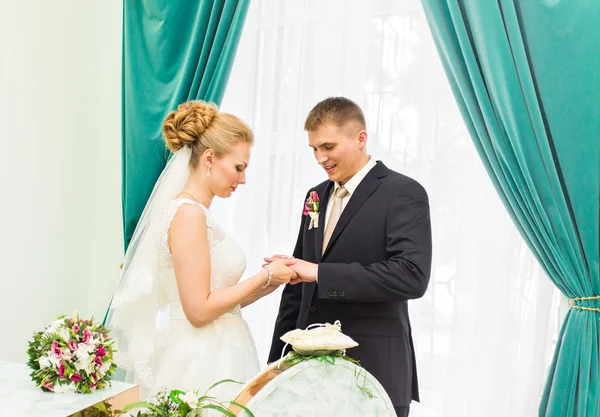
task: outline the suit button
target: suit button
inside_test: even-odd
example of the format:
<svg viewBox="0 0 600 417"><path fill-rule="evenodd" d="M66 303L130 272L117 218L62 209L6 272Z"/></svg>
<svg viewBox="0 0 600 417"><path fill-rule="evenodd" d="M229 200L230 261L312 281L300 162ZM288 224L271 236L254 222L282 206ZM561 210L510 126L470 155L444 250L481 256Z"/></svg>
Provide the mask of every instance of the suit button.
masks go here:
<svg viewBox="0 0 600 417"><path fill-rule="evenodd" d="M335 291L333 291L332 295L333 297L337 297L338 295L339 294Z"/></svg>
<svg viewBox="0 0 600 417"><path fill-rule="evenodd" d="M328 294L329 297L333 297L333 292L331 291L329 291Z"/></svg>
<svg viewBox="0 0 600 417"><path fill-rule="evenodd" d="M345 297L345 292L341 291L340 293L339 291L339 296L341 297Z"/></svg>
<svg viewBox="0 0 600 417"><path fill-rule="evenodd" d="M310 312L313 312L313 314L316 310L315 306L310 306Z"/></svg>

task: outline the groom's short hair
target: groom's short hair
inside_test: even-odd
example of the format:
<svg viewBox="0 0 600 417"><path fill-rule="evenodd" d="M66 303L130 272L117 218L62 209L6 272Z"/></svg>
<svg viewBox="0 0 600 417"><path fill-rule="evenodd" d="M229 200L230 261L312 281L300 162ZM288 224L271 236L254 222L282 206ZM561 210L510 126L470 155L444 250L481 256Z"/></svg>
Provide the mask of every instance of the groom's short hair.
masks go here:
<svg viewBox="0 0 600 417"><path fill-rule="evenodd" d="M356 121L361 125L362 129L366 129L366 124L363 112L359 106L353 101L344 97L330 97L323 100L313 107L306 119L303 129L309 132L314 132L322 125L328 123L332 123L340 127L351 121Z"/></svg>

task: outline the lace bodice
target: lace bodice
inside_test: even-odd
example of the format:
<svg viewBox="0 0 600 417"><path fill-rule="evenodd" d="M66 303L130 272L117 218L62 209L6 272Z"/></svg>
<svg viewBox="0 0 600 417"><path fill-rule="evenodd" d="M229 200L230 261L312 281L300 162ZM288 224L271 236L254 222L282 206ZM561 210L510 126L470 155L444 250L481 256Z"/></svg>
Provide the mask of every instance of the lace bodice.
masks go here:
<svg viewBox="0 0 600 417"><path fill-rule="evenodd" d="M211 270L210 283L211 291L225 288L237 284L246 267L246 257L235 241L221 230L214 220L210 211L200 204L190 199L176 199L171 201L165 210L161 224L162 226L158 246L158 269L159 285L164 298L163 302L170 305L172 309L181 306L172 259L168 244L168 234L171 223L179 208L184 204L196 205L202 208L206 216L208 244L209 245Z"/></svg>

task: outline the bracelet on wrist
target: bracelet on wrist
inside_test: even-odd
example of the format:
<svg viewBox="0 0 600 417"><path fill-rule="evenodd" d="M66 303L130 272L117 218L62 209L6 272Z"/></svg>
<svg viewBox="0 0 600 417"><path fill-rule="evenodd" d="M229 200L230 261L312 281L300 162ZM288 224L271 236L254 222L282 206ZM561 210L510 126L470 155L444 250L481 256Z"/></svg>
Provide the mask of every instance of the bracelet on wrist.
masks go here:
<svg viewBox="0 0 600 417"><path fill-rule="evenodd" d="M265 269L266 269L268 273L268 278L266 284L263 286L265 287L269 286L271 282L272 278L272 269L270 265L267 265L262 268Z"/></svg>

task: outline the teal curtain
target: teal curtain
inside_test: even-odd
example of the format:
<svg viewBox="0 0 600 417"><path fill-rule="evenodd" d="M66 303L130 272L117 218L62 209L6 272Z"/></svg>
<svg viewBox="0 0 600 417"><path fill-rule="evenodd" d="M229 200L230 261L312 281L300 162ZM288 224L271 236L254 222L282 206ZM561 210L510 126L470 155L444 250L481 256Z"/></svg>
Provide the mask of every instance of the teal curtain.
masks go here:
<svg viewBox="0 0 600 417"><path fill-rule="evenodd" d="M124 5L122 98L122 195L124 240L127 247L155 182L165 165L168 155L162 140L162 123L166 115L183 102L194 99L202 99L220 104L230 74L250 0L125 0Z"/></svg>
<svg viewBox="0 0 600 417"><path fill-rule="evenodd" d="M493 1L471 0L423 0L424 9L443 65L466 124L485 167L515 224L550 278L563 294L572 299L593 297L587 300L575 300L563 324L539 410L539 416L600 416L599 380L600 302L599 254L600 214L600 43L600 3L596 0L503 0Z"/></svg>

